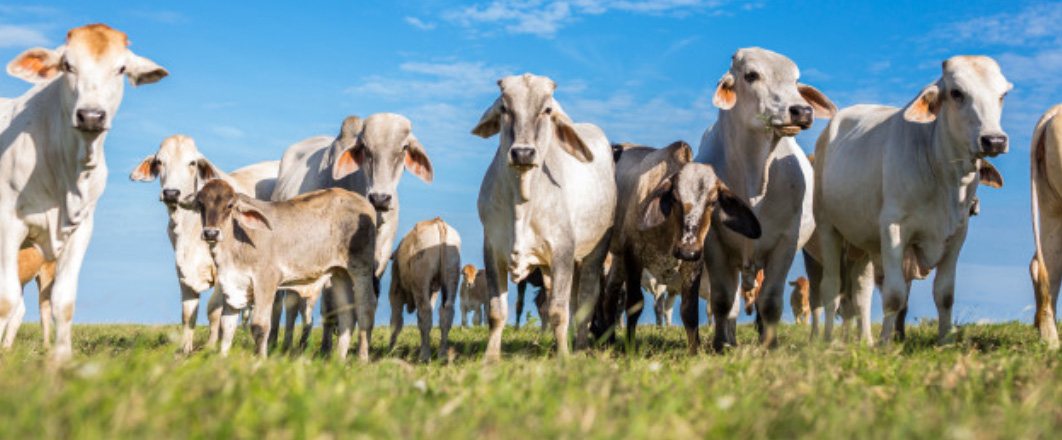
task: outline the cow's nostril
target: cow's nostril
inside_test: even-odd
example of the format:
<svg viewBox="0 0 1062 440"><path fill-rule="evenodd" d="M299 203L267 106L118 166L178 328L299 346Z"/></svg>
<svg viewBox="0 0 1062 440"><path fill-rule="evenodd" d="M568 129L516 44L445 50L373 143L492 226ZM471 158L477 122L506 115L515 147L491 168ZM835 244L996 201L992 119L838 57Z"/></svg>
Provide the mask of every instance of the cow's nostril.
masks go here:
<svg viewBox="0 0 1062 440"><path fill-rule="evenodd" d="M510 151L510 159L512 164L520 166L529 166L534 164L535 156L536 154L534 148L512 148Z"/></svg>
<svg viewBox="0 0 1062 440"><path fill-rule="evenodd" d="M179 190L170 189L166 189L162 191L163 201L170 203L176 202L179 198L180 194Z"/></svg>
<svg viewBox="0 0 1062 440"><path fill-rule="evenodd" d="M810 122L813 116L813 110L810 106L802 105L794 105L789 107L789 112L794 124L802 124Z"/></svg>
<svg viewBox="0 0 1062 440"><path fill-rule="evenodd" d="M1004 135L984 135L980 137L980 144L982 152L988 155L995 155L1003 153L1006 151L1008 144L1008 138Z"/></svg>
<svg viewBox="0 0 1062 440"><path fill-rule="evenodd" d="M371 204L378 210L385 211L389 209L392 196L388 194L372 193L368 197Z"/></svg>
<svg viewBox="0 0 1062 440"><path fill-rule="evenodd" d="M217 240L220 234L220 231L216 229L204 229L202 236L204 240L213 241Z"/></svg>
<svg viewBox="0 0 1062 440"><path fill-rule="evenodd" d="M101 131L105 128L106 118L106 112L100 109L80 109L76 111L77 124L77 128L82 130L91 131Z"/></svg>

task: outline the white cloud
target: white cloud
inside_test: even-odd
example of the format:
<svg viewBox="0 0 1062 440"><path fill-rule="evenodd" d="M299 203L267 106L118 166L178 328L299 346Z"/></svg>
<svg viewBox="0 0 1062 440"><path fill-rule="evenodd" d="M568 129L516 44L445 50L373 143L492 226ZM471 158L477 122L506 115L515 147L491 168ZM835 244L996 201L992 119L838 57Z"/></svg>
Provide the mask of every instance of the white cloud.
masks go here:
<svg viewBox="0 0 1062 440"><path fill-rule="evenodd" d="M360 84L345 91L351 94L370 94L388 97L401 97L414 96L418 99L441 99L471 96L497 92L496 80L512 73L510 68L498 66L489 66L482 62L405 62L399 68L412 78L401 79L393 76L373 75L368 77Z"/></svg>
<svg viewBox="0 0 1062 440"><path fill-rule="evenodd" d="M219 136L230 139L238 139L244 137L244 132L236 127L228 126L211 126L211 132Z"/></svg>
<svg viewBox="0 0 1062 440"><path fill-rule="evenodd" d="M184 15L180 13L172 11L161 10L155 11L139 10L137 11L130 11L129 15L139 18L165 24L175 24L187 22L188 18Z"/></svg>
<svg viewBox="0 0 1062 440"><path fill-rule="evenodd" d="M50 46L50 41L41 30L30 26L12 25L6 25L0 24L0 48L5 47L10 47L27 48L35 46Z"/></svg>
<svg viewBox="0 0 1062 440"><path fill-rule="evenodd" d="M416 17L408 16L404 18L407 23L419 29L424 30L432 30L437 26L433 23L427 23Z"/></svg>
<svg viewBox="0 0 1062 440"><path fill-rule="evenodd" d="M1002 13L984 17L980 17L946 26L932 36L938 38L991 45L1020 46L1048 42L1059 42L1062 38L1058 30L1062 27L1062 3L1034 4L1017 13Z"/></svg>
<svg viewBox="0 0 1062 440"><path fill-rule="evenodd" d="M544 38L551 38L563 27L576 20L579 15L598 15L613 11L642 14L683 16L695 13L709 11L718 12L720 8L731 1L728 0L521 0L496 0L489 3L460 8L442 14L445 20L470 28L483 24L499 24L510 34L529 34ZM754 2L741 9L748 10L748 6L757 7ZM481 32L488 35L492 32Z"/></svg>

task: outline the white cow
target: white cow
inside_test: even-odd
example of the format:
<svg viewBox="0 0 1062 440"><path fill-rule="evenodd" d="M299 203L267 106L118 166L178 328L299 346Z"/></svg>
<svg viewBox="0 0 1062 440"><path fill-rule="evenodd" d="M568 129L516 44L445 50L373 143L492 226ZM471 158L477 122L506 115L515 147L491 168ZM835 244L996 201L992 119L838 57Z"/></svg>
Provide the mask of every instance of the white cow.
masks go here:
<svg viewBox="0 0 1062 440"><path fill-rule="evenodd" d="M1000 125L1003 97L1012 88L995 61L986 57L961 56L945 60L941 77L929 85L905 108L871 105L854 106L838 112L817 141L815 156L815 215L823 262L822 300L830 305L841 289L842 248L848 243L869 254L863 264L873 264L883 276L882 291L884 315L881 343L890 343L898 312L906 305L909 290L904 261L916 261L920 273L936 269L933 291L939 318L939 343L949 342L957 260L964 241L979 176L979 160L1007 152L1008 140ZM853 298L863 318L861 339L871 343L869 321L871 288L864 288ZM826 307L824 338L830 339L834 308Z"/></svg>
<svg viewBox="0 0 1062 440"><path fill-rule="evenodd" d="M148 182L159 178L161 190L159 199L166 205L169 217L167 232L175 253L175 260L182 301L182 322L184 329L180 346L183 353L191 353L201 293L215 286L216 269L207 243L202 240L202 225L195 197L198 192L207 181L214 179L225 180L239 192L265 201L270 198L279 168L279 161L264 162L239 169L230 175L221 171L199 152L192 138L180 134L164 139L156 154L146 157L130 174L130 180ZM217 344L220 319L224 302L215 289L209 300L207 306L210 331L207 346L213 348Z"/></svg>
<svg viewBox="0 0 1062 440"><path fill-rule="evenodd" d="M1055 313L1062 276L1062 119L1058 116L1062 111L1062 104L1047 110L1036 126L1033 134L1031 153L1032 213L1036 251L1030 264L1036 302L1035 326L1040 330L1041 339L1053 349L1060 347Z"/></svg>
<svg viewBox="0 0 1062 440"><path fill-rule="evenodd" d="M107 170L102 146L122 98L124 76L134 85L154 83L169 74L164 68L127 50L129 42L125 34L100 23L72 29L67 35L66 44L54 50L39 48L30 49L17 56L7 67L8 74L37 84L21 97L0 102L0 217L0 329L13 317L22 298L18 274L18 254L21 247L37 247L48 261L57 261L52 297L57 323L56 344L52 353L57 361L72 358L71 327L79 273L92 231L95 206L106 184Z"/></svg>
<svg viewBox="0 0 1062 440"><path fill-rule="evenodd" d="M757 299L757 309L766 325L760 326L762 343L773 344L775 330L784 309L784 291L787 274L797 250L801 248L815 229L811 210L812 194L812 172L810 164L793 136L812 125L814 117L830 117L836 109L831 101L813 87L798 83L799 71L796 65L785 56L759 48L740 49L733 57L729 71L720 79L712 102L720 109L717 122L704 135L695 161L712 165L717 175L736 195L750 204L762 227L762 236L756 241L726 228L711 228L705 242L705 262L716 329L712 346L718 351L727 345L736 345L737 298L742 287L738 282L741 275L745 289L752 289L757 271L763 269L765 282ZM688 332L697 328L696 314L691 314L690 322L683 320Z"/></svg>
<svg viewBox="0 0 1062 440"><path fill-rule="evenodd" d="M538 266L551 280L548 314L558 345L558 355L563 358L569 355L567 335L572 292L578 289L576 301L577 349L587 346L590 317L600 292L604 261L607 253L617 196L611 147L603 132L595 125L573 123L553 97L556 84L547 77L526 74L498 80L501 95L484 114L472 133L485 139L500 133L499 147L481 185L477 209L484 227L484 255L490 296L489 317L490 332L485 357L488 362L500 360L502 334L507 315L507 273L515 283L525 278Z"/></svg>

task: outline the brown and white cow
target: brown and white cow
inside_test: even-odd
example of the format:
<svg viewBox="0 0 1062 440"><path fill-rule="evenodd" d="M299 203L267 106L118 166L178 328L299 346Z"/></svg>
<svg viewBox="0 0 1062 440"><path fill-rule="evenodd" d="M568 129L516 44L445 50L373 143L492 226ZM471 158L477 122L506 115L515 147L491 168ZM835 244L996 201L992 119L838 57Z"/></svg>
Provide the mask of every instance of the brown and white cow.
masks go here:
<svg viewBox="0 0 1062 440"><path fill-rule="evenodd" d="M95 208L106 184L107 174L103 145L122 99L125 77L134 85L155 83L169 74L166 70L147 59L136 55L128 49L129 41L126 34L102 24L92 24L68 31L65 44L56 49L33 48L23 52L7 65L8 74L35 84L31 90L17 98L0 101L0 208L0 328L4 328L16 313L22 300L17 257L20 249L34 246L47 260L56 262L52 298L56 319L56 344L51 355L55 360L64 361L72 357L71 330L80 269L92 234Z"/></svg>
<svg viewBox="0 0 1062 440"><path fill-rule="evenodd" d="M51 288L55 270L55 263L46 261L42 253L35 248L24 248L19 251L18 257L19 279L23 288L32 280L36 279L39 292L39 305L44 347L48 349L51 345L51 327L52 321L51 298ZM0 327L0 334L3 338L2 347L5 351L12 347L25 313L25 304L23 299L19 304L14 317L8 322L6 327Z"/></svg>
<svg viewBox="0 0 1062 440"><path fill-rule="evenodd" d="M267 353L267 339L271 325L273 303L278 289L312 285L318 289L330 279L333 285L333 298L338 317L339 336L336 348L340 359L345 358L350 343L355 307L359 326L359 358L367 360L376 304L373 285L376 230L376 212L365 198L355 193L338 188L316 191L281 202L264 202L236 192L231 185L221 180L211 180L197 194L203 225L203 239L208 242L217 268L217 285L226 302L222 318L223 334L222 353L228 353L238 319L238 311L253 301L252 331L258 356L265 357Z"/></svg>
<svg viewBox="0 0 1062 440"><path fill-rule="evenodd" d="M430 337L433 311L439 301L439 326L441 331L440 358L446 359L449 346L448 336L453 320L455 299L458 292L461 240L457 231L440 218L418 222L410 232L403 238L393 256L390 291L392 336L389 349L393 351L403 324L403 308L411 313L416 310L421 337L420 361L428 362L431 357Z"/></svg>
<svg viewBox="0 0 1062 440"><path fill-rule="evenodd" d="M802 276L788 283L793 287L790 297L790 306L796 323L801 323L808 324L811 313L809 297L809 289L810 283L806 277Z"/></svg>
<svg viewBox="0 0 1062 440"><path fill-rule="evenodd" d="M647 270L662 284L678 287L683 294L681 313L685 316L697 313L698 277L701 271L700 263L705 238L714 222L750 238L758 238L761 232L759 223L746 202L735 196L723 181L717 177L711 165L692 162L692 151L685 142L679 141L661 149L646 147L624 149L616 165L615 179L618 191L614 228L609 251L614 257L605 292L606 305L613 306L619 303L615 299L626 289L625 309L627 314L627 340L633 344L638 319L644 306L641 284L643 270ZM697 330L686 328L690 351L695 351L698 344ZM606 317L615 322L619 311L605 309Z"/></svg>
<svg viewBox="0 0 1062 440"><path fill-rule="evenodd" d="M460 326L466 326L466 315L471 312L473 315L471 319L471 324L477 326L483 323L487 313L488 299L487 283L483 271L468 263L462 270L463 278L460 289Z"/></svg>

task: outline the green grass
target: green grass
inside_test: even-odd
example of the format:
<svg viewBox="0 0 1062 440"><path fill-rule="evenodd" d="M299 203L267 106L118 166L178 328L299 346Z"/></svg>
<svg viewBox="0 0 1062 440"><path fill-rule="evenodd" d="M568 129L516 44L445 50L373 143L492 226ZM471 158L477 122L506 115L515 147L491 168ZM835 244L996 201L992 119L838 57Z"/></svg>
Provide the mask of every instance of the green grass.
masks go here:
<svg viewBox="0 0 1062 440"><path fill-rule="evenodd" d="M685 356L685 337L680 327L639 329L640 352L629 355L606 349L576 356L563 364L550 355L553 340L534 329L505 331L504 362L488 367L480 361L487 334L485 328L456 328L451 335L458 354L451 363L415 364L419 335L415 328L406 328L394 355L384 354L388 328L378 328L373 334L372 363L364 365L352 359L344 363L307 356L292 358L276 353L264 362L250 356L250 336L242 329L228 359L205 350L186 357L175 355L178 326L86 325L75 327L75 361L61 368L50 367L40 346L40 326L24 325L15 349L0 360L0 438L554 438L806 437L815 438L1052 438L1062 431L1062 389L1058 353L1045 350L1030 325L1014 324L960 326L954 347L935 347L935 326L928 323L910 329L908 342L888 349L807 344L807 326L782 326L780 347L770 352L754 347L755 331L746 325L739 328L740 347L721 355ZM206 340L204 328L196 343Z"/></svg>

